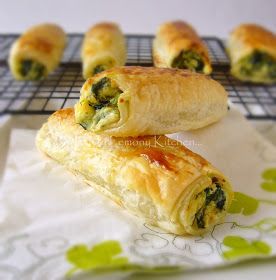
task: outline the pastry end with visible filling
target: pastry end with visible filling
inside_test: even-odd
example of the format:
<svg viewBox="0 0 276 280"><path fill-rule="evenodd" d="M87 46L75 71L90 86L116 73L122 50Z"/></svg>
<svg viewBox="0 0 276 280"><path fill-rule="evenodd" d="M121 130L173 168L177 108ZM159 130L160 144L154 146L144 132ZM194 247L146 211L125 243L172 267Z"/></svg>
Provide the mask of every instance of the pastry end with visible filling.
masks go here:
<svg viewBox="0 0 276 280"><path fill-rule="evenodd" d="M45 77L47 73L47 71L46 67L42 64L36 61L30 59L26 59L24 60L23 60L19 63L18 72L20 76L22 79L27 80L39 80Z"/></svg>
<svg viewBox="0 0 276 280"><path fill-rule="evenodd" d="M190 221L188 232L193 233L199 230L203 232L209 228L214 225L225 215L226 211L226 206L230 203L226 200L229 199L226 193L223 188L223 184L225 184L225 179L219 179L216 177L211 177L212 183L202 191L194 195L190 202L188 207L189 211Z"/></svg>
<svg viewBox="0 0 276 280"><path fill-rule="evenodd" d="M173 59L172 66L173 68L186 69L193 71L200 72L204 73L204 62L201 56L196 52L192 50L187 50L189 51L181 51L179 55Z"/></svg>
<svg viewBox="0 0 276 280"><path fill-rule="evenodd" d="M120 117L120 113L117 106L119 97L122 92L119 88L114 81L107 77L105 77L92 84L91 89L89 94L87 98L82 99L76 104L75 109L75 114L76 122L80 124L84 128L87 130L98 131L119 121Z"/></svg>
<svg viewBox="0 0 276 280"><path fill-rule="evenodd" d="M242 79L250 81L263 82L275 82L276 80L276 59L272 57L268 54L264 52L257 50L255 50L250 54L245 57L242 58L238 63L238 67L239 75Z"/></svg>
<svg viewBox="0 0 276 280"><path fill-rule="evenodd" d="M108 67L104 65L100 65L102 64L95 66L95 67L92 72L92 75L94 75L104 71L108 69Z"/></svg>
<svg viewBox="0 0 276 280"><path fill-rule="evenodd" d="M84 76L86 79L97 74L102 72L115 66L116 64L115 60L113 58L109 57L108 58L102 59L97 60L97 62L93 62L88 69L89 69L87 74L89 75L84 75Z"/></svg>

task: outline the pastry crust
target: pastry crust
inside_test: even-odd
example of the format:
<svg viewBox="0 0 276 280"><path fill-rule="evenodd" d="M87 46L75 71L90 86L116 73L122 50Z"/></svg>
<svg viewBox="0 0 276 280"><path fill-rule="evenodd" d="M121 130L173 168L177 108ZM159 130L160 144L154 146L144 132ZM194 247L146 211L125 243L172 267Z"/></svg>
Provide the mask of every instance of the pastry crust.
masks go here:
<svg viewBox="0 0 276 280"><path fill-rule="evenodd" d="M135 138L117 138L94 134L85 130L79 125L75 123L73 109L64 109L53 114L43 126L38 133L36 141L37 147L43 152L55 160L66 166L69 170L81 176L86 182L136 215L141 217L148 222L159 226L175 234L183 234L187 233L197 235L209 230L215 224L221 221L229 208L233 195L230 184L226 178L205 159L189 150L180 143L165 136L150 136ZM205 213L205 228L198 228L194 221L198 205L198 197L204 195L204 191L211 186L214 176L225 194L224 206L219 210L212 205Z"/></svg>
<svg viewBox="0 0 276 280"><path fill-rule="evenodd" d="M94 84L106 77L116 83L122 92L117 101L117 106L119 113L119 119L111 124L96 128L91 127L87 129L97 133L104 133L109 135L123 137L128 136L151 135L157 135L172 133L180 131L196 129L203 127L218 121L227 113L227 94L223 87L217 82L205 75L183 70L164 68L136 67L126 67L114 68L101 73L87 80L82 87L80 100L75 108L77 115L81 112L84 115L90 114L85 110L91 107L85 108L78 106L91 98L91 89ZM82 123L80 118L76 117L77 123Z"/></svg>
<svg viewBox="0 0 276 280"><path fill-rule="evenodd" d="M113 23L103 22L105 23L100 23L92 27L86 32L84 40L82 46L81 55L83 66L83 77L86 79L92 76L94 70L96 66L103 65L105 68L105 70L111 68L115 66L123 66L126 61L126 53L125 40L124 36L122 32L117 24Z"/></svg>
<svg viewBox="0 0 276 280"><path fill-rule="evenodd" d="M43 76L45 77L57 67L62 57L64 49L66 45L66 35L62 29L62 28L54 24L47 23L34 26L29 29L14 42L11 49L9 57L9 65L12 73L15 79L21 80L28 79L28 78L23 77L19 70L20 68L20 63L25 60L29 60L37 62L41 64L45 67L45 71Z"/></svg>
<svg viewBox="0 0 276 280"><path fill-rule="evenodd" d="M270 82L274 82L268 78L267 79L254 77L247 77L242 74L240 70L241 65L240 62L243 58L251 54L255 51L260 51L269 55L276 61L276 35L263 27L255 24L241 24L232 31L229 38L227 48L230 57L231 63L231 73L236 77L241 80L257 82L272 83Z"/></svg>
<svg viewBox="0 0 276 280"><path fill-rule="evenodd" d="M196 32L193 27L186 23L182 21L176 21L172 22L168 22L161 25L154 40L153 45L153 59L155 67L172 67L173 60L182 52L180 51L186 51L190 50L194 51L200 55L204 62L203 74L210 74L212 70L211 64L207 49L205 45Z"/></svg>

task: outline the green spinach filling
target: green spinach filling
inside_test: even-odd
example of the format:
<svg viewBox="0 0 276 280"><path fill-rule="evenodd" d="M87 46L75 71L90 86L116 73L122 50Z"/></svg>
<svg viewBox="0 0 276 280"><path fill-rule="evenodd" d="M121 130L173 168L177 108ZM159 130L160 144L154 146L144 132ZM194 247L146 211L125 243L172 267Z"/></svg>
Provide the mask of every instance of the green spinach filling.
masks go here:
<svg viewBox="0 0 276 280"><path fill-rule="evenodd" d="M21 60L19 71L22 77L26 79L34 80L38 80L45 76L46 70L45 66L42 64L38 62L31 60L23 60L22 62Z"/></svg>
<svg viewBox="0 0 276 280"><path fill-rule="evenodd" d="M98 73L102 72L106 70L106 67L103 65L98 65L93 69L93 73L92 74L94 75Z"/></svg>
<svg viewBox="0 0 276 280"><path fill-rule="evenodd" d="M198 228L205 228L205 213L208 206L212 203L214 203L216 208L221 211L224 207L226 201L226 197L224 192L222 189L221 185L217 182L215 182L215 188L207 188L203 191L205 196L205 203L197 212L195 216L195 221Z"/></svg>
<svg viewBox="0 0 276 280"><path fill-rule="evenodd" d="M204 63L200 55L197 53L193 51L189 50L190 51L181 51L179 55L173 60L172 65L173 68L187 69L198 72L203 72L204 64Z"/></svg>
<svg viewBox="0 0 276 280"><path fill-rule="evenodd" d="M242 59L241 58L240 65L241 65L240 70L241 74L245 75L246 76L254 76L262 78L276 79L276 60L273 58L268 54L264 52L258 51L254 51L253 53L249 55Z"/></svg>
<svg viewBox="0 0 276 280"><path fill-rule="evenodd" d="M83 118L80 123L85 129L91 128L96 129L96 128L100 129L104 126L109 125L113 123L118 121L120 117L119 111L117 107L118 99L122 92L109 78L105 77L92 85L91 90L91 96L87 100L88 104L91 109L89 114L91 115L83 114ZM89 120L86 119L89 118Z"/></svg>

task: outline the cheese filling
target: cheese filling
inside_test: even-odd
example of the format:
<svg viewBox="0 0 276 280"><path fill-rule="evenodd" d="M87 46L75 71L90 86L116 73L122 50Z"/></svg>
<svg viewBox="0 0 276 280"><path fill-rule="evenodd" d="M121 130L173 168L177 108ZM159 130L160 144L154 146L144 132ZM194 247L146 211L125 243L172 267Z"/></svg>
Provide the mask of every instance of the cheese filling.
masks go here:
<svg viewBox="0 0 276 280"><path fill-rule="evenodd" d="M186 51L181 51L179 55L173 60L172 65L173 68L186 69L198 72L203 72L204 64L203 60L199 54L194 51L190 50Z"/></svg>
<svg viewBox="0 0 276 280"><path fill-rule="evenodd" d="M19 72L22 77L22 78L30 80L38 80L44 77L46 73L46 69L44 65L36 61L35 61L28 59L26 60L22 60L21 63L20 61Z"/></svg>
<svg viewBox="0 0 276 280"><path fill-rule="evenodd" d="M90 94L87 98L82 100L76 105L75 110L76 122L83 126L86 129L91 129L95 131L99 130L106 126L114 123L119 121L120 117L120 113L117 105L119 96L122 92L118 87L115 82L108 78L104 77L92 85Z"/></svg>
<svg viewBox="0 0 276 280"><path fill-rule="evenodd" d="M239 61L240 68L240 72L244 77L248 77L260 79L265 79L276 80L276 59L272 58L269 54L256 50L249 55L243 58Z"/></svg>

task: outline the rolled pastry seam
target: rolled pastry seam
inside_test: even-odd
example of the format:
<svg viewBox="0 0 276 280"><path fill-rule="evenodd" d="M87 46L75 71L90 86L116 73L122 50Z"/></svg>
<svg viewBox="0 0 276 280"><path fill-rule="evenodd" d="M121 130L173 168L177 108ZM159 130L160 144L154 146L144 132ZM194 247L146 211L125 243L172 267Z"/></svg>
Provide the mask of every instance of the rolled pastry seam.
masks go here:
<svg viewBox="0 0 276 280"><path fill-rule="evenodd" d="M99 23L88 30L85 36L82 46L81 55L83 67L83 77L86 79L98 73L113 67L118 66L124 66L126 59L126 52L125 41L124 36L118 25L113 23Z"/></svg>
<svg viewBox="0 0 276 280"><path fill-rule="evenodd" d="M276 35L263 27L253 24L242 24L232 31L229 38L227 51L228 51L231 63L231 74L242 81L247 81L264 83L268 83L268 84L276 82Z"/></svg>
<svg viewBox="0 0 276 280"><path fill-rule="evenodd" d="M9 56L9 64L11 72L15 79L20 80L38 80L44 78L57 67L61 60L66 43L66 35L62 29L62 28L54 24L40 24L30 28L13 43Z"/></svg>
<svg viewBox="0 0 276 280"><path fill-rule="evenodd" d="M111 69L103 72L87 80L82 87L80 99L75 108L76 122L80 124L86 129L98 133L104 133L109 135L123 137L128 136L151 135L172 133L180 131L200 128L213 123L221 119L227 113L227 93L221 85L207 76L183 70L163 68L137 67L121 67Z"/></svg>
<svg viewBox="0 0 276 280"><path fill-rule="evenodd" d="M209 56L208 51L204 43L200 38L195 30L188 24L182 21L176 21L172 22L163 23L159 28L153 43L153 59L155 67L162 67L186 69L206 74L210 74L212 70L211 64Z"/></svg>
<svg viewBox="0 0 276 280"><path fill-rule="evenodd" d="M150 224L157 225L175 234L186 234L199 235L209 230L216 224L222 221L231 203L233 196L230 184L226 177L203 158L189 150L179 142L163 136L150 136L134 138L118 138L95 134L87 131L75 123L73 109L64 109L53 114L43 126L38 133L36 140L37 147L48 156L62 164L74 173L80 176L84 181Z"/></svg>

